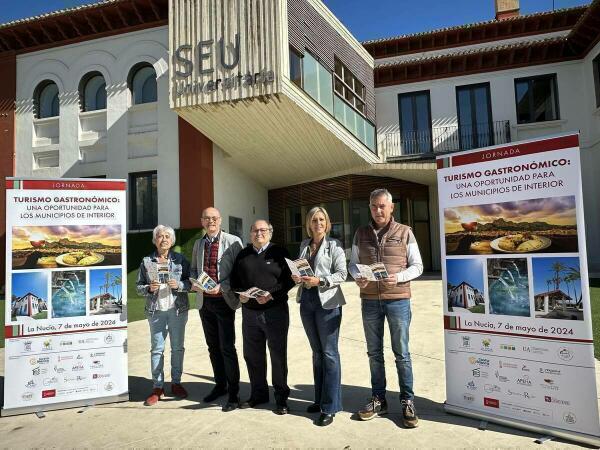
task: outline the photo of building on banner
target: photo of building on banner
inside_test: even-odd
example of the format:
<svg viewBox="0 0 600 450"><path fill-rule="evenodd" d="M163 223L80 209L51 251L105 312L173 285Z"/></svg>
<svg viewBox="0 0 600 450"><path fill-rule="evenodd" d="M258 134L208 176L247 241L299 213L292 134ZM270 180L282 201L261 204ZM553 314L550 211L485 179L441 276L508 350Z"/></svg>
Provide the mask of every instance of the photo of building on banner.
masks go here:
<svg viewBox="0 0 600 450"><path fill-rule="evenodd" d="M60 179L7 179L6 200L6 249L5 371L3 415L8 415L127 400L128 395L126 343L127 339L126 292L125 280L126 184L124 180Z"/></svg>
<svg viewBox="0 0 600 450"><path fill-rule="evenodd" d="M596 388L580 167L578 135L573 134L469 151L437 158L443 283L447 386L446 411L497 422L595 445L600 444L600 428L596 401Z"/></svg>

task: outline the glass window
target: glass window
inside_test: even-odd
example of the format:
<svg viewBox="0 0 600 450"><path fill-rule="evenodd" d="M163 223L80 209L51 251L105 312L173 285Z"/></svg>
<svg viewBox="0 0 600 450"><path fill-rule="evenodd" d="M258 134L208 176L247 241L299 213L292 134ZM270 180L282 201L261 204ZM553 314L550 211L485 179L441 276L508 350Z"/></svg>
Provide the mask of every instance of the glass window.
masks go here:
<svg viewBox="0 0 600 450"><path fill-rule="evenodd" d="M517 123L532 123L559 119L558 96L556 80L556 74L535 77L515 79L515 89L517 116Z"/></svg>
<svg viewBox="0 0 600 450"><path fill-rule="evenodd" d="M335 59L335 72L341 79L343 76L343 66L340 60L336 58Z"/></svg>
<svg viewBox="0 0 600 450"><path fill-rule="evenodd" d="M413 220L418 221L429 221L428 201L426 200L413 200Z"/></svg>
<svg viewBox="0 0 600 450"><path fill-rule="evenodd" d="M84 76L80 84L80 103L82 111L90 111L106 109L106 84L103 76L98 72L93 72Z"/></svg>
<svg viewBox="0 0 600 450"><path fill-rule="evenodd" d="M331 114L333 114L333 99L332 80L332 76L330 72L323 66L319 63L319 103Z"/></svg>
<svg viewBox="0 0 600 450"><path fill-rule="evenodd" d="M335 58L335 91L341 96L353 107L358 110L361 114L365 115L365 89L364 84L357 79L348 68L344 66L342 62L337 58Z"/></svg>
<svg viewBox="0 0 600 450"><path fill-rule="evenodd" d="M131 71L128 84L132 95L132 104L140 104L153 102L157 102L157 88L156 73L154 67L147 63L142 63L133 67Z"/></svg>
<svg viewBox="0 0 600 450"><path fill-rule="evenodd" d="M344 86L342 81L336 77L334 81L335 89L336 92L342 96L344 95Z"/></svg>
<svg viewBox="0 0 600 450"><path fill-rule="evenodd" d="M327 69L316 60L311 54L307 52L304 57L303 62L303 80L304 90L314 99L329 112L333 114L332 76Z"/></svg>
<svg viewBox="0 0 600 450"><path fill-rule="evenodd" d="M229 233L239 237L239 238L243 240L243 224L242 219L237 217L231 216L229 216Z"/></svg>
<svg viewBox="0 0 600 450"><path fill-rule="evenodd" d="M415 154L428 152L432 152L432 133L431 120L430 99L429 90L402 94L398 95L402 154Z"/></svg>
<svg viewBox="0 0 600 450"><path fill-rule="evenodd" d="M157 203L157 171L136 173L130 174L130 206L131 216L130 229L152 229L158 224Z"/></svg>
<svg viewBox="0 0 600 450"><path fill-rule="evenodd" d="M42 118L55 117L59 115L59 105L58 88L55 82L47 80L39 84L34 93L35 114L36 118Z"/></svg>
<svg viewBox="0 0 600 450"><path fill-rule="evenodd" d="M596 101L596 106L600 108L600 53L593 61L593 73L595 89Z"/></svg>
<svg viewBox="0 0 600 450"><path fill-rule="evenodd" d="M291 48L290 49L290 79L293 83L302 88L302 59L301 55Z"/></svg>
<svg viewBox="0 0 600 450"><path fill-rule="evenodd" d="M493 127L491 115L491 105L490 88L489 83L479 84L457 87L457 106L459 126L459 136L461 149L464 150L483 147L493 145Z"/></svg>
<svg viewBox="0 0 600 450"><path fill-rule="evenodd" d="M286 227L287 225L286 243L298 243L302 241L304 237L305 231L304 232L303 212L301 207L291 207L286 209Z"/></svg>

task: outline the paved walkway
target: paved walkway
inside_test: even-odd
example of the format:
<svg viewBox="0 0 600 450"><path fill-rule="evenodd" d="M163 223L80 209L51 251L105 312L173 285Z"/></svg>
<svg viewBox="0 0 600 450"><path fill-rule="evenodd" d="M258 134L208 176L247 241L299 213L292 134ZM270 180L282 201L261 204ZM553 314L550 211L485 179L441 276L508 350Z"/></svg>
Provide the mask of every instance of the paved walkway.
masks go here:
<svg viewBox="0 0 600 450"><path fill-rule="evenodd" d="M445 376L442 319L441 280L424 280L413 283L413 317L411 346L415 378L416 406L421 419L419 428L412 430L401 429L398 385L389 341L386 346L386 365L388 372L390 414L367 422L356 421L353 414L370 396L370 379L360 312L358 291L354 283L346 283L343 287L349 304L344 307L340 344L341 351L344 411L338 414L333 424L324 428L316 427L312 421L317 416L304 413L313 398L311 354L295 303L290 302L291 322L289 337L289 353L290 415L278 417L271 412L272 405L256 410L238 410L223 414L220 405L203 405L199 400L212 388L211 369L208 354L197 313L191 313L187 328L185 361L183 381L191 396L183 401L166 400L153 407L143 407L143 400L152 387L149 378L149 345L148 326L144 320L129 325L129 364L130 402L97 406L88 410L74 409L48 412L43 420L32 414L0 418L0 448L61 447L121 447L290 448L475 448L540 448L534 443L535 435L517 430L491 424L486 432L478 430L479 421L446 414L442 406L445 399ZM238 331L237 340L242 376L241 395L244 399L249 393L248 377L241 350L241 318L238 312L237 325ZM569 442L546 442L545 447L577 447ZM0 357L4 360L3 348Z"/></svg>

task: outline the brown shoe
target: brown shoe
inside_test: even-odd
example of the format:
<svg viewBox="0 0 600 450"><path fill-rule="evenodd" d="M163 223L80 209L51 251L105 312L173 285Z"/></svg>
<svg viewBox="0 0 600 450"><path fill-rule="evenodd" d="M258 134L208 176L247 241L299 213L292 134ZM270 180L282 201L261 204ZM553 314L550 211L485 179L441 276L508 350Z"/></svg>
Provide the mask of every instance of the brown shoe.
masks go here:
<svg viewBox="0 0 600 450"><path fill-rule="evenodd" d="M171 386L171 390L172 396L177 398L179 399L183 399L187 397L188 395L187 391L185 389L181 384L177 383L172 383Z"/></svg>
<svg viewBox="0 0 600 450"><path fill-rule="evenodd" d="M156 404L164 395L164 390L161 388L153 388L152 393L145 401L144 404L146 406L152 406Z"/></svg>

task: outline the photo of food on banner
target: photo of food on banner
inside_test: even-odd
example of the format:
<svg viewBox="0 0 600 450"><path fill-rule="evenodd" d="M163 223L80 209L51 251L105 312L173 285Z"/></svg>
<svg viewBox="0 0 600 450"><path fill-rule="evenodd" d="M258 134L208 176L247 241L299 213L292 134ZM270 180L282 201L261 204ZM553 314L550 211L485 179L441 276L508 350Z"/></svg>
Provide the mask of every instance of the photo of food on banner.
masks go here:
<svg viewBox="0 0 600 450"><path fill-rule="evenodd" d="M479 205L453 207L444 209L446 255L552 253L578 253L576 207L575 196L563 196L565 197L535 199Z"/></svg>
<svg viewBox="0 0 600 450"><path fill-rule="evenodd" d="M12 266L14 270L29 269L67 267L74 267L113 266L121 264L121 227L117 225L62 225L58 226L22 226L12 227Z"/></svg>
<svg viewBox="0 0 600 450"><path fill-rule="evenodd" d="M389 275L383 263L375 263L370 265L356 264L355 266L356 270L350 270L351 276L355 279L365 279L369 281L379 281L384 279L388 277Z"/></svg>

